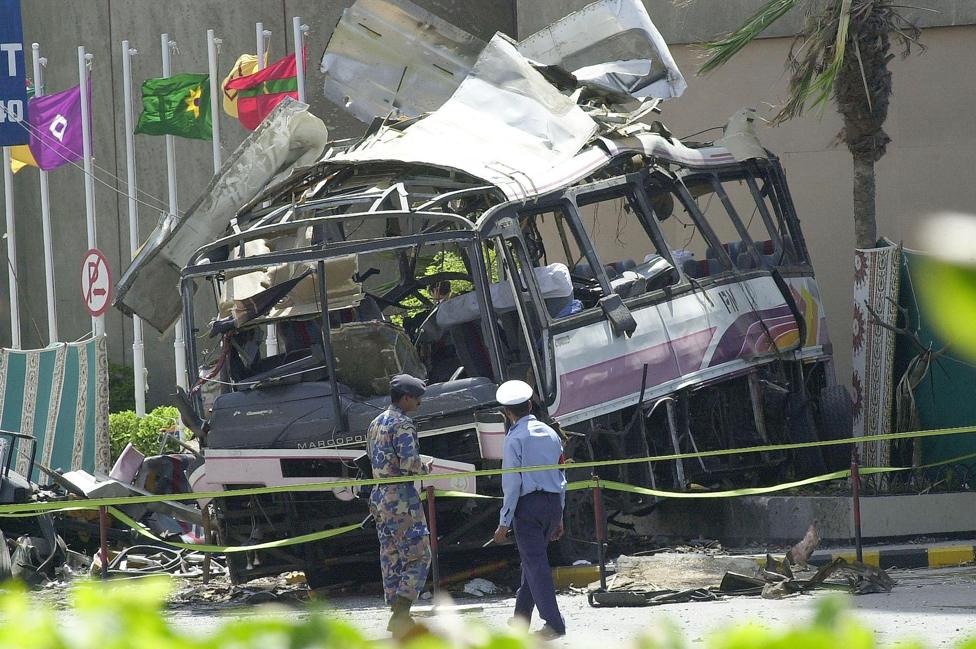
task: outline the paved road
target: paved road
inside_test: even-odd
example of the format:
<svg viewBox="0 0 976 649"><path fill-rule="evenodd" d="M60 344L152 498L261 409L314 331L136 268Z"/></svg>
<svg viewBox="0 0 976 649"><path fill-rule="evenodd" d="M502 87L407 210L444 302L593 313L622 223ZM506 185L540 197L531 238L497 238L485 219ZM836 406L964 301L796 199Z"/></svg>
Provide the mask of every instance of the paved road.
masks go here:
<svg viewBox="0 0 976 649"><path fill-rule="evenodd" d="M593 609L588 606L584 596L567 594L559 597L560 605L568 621L571 634L551 647L594 647L600 642L631 640L667 620L678 626L693 645L700 645L710 635L746 620L754 620L777 629L810 620L819 594L783 600L764 600L760 598L729 598L720 601L633 609ZM953 646L959 639L976 636L976 566L962 568L889 571L899 583L891 593L860 596L852 599L855 615L865 624L876 631L882 644L890 646L894 641L916 638L932 649ZM386 637L384 629L388 613L379 599L358 597L331 600L330 604L338 614L356 623L371 637ZM492 628L502 628L511 613L513 598L476 600L483 610L464 616ZM253 609L246 607L221 613L176 611L172 615L173 623L205 632L223 616L253 615ZM292 616L307 615L302 610L277 613ZM470 605L475 600L464 600L461 604ZM442 619L438 623L450 625L450 621Z"/></svg>

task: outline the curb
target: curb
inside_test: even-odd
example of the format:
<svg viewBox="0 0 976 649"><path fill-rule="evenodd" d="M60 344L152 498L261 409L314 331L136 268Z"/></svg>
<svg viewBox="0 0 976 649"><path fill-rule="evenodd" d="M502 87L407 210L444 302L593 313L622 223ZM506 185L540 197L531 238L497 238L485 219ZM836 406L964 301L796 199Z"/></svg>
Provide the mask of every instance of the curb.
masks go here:
<svg viewBox="0 0 976 649"><path fill-rule="evenodd" d="M864 563L884 569L897 568L926 568L953 567L974 562L976 558L976 545L959 545L949 546L886 549L878 550L864 549L863 554ZM849 562L856 560L856 553L847 549L836 552L814 552L808 563L815 565L823 565L837 558L842 558Z"/></svg>

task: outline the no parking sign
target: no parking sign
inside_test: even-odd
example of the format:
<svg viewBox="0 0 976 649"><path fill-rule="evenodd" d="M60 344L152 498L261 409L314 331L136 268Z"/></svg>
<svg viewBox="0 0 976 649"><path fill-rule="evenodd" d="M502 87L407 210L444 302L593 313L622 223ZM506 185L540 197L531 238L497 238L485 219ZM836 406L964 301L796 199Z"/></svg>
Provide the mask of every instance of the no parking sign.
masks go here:
<svg viewBox="0 0 976 649"><path fill-rule="evenodd" d="M102 252L95 247L86 252L82 265L81 282L82 294L86 309L92 317L98 317L105 313L111 302L113 284L107 260Z"/></svg>

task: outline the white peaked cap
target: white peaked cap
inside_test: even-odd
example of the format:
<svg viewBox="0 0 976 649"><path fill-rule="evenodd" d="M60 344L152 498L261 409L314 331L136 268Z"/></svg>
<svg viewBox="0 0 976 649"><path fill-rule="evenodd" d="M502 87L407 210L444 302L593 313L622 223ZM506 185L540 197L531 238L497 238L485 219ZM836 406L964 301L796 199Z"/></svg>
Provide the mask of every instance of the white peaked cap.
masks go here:
<svg viewBox="0 0 976 649"><path fill-rule="evenodd" d="M525 382L520 380L511 380L505 382L499 386L496 392L496 401L503 406L511 406L521 404L527 402L531 399L533 392L533 388Z"/></svg>

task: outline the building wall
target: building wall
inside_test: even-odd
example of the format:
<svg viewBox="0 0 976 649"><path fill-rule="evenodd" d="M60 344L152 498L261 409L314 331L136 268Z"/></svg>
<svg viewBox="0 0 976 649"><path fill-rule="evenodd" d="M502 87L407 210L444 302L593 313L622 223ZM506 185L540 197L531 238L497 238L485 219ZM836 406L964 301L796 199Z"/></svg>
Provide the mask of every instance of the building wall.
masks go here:
<svg viewBox="0 0 976 649"><path fill-rule="evenodd" d="M926 215L943 209L976 212L976 185L971 154L976 142L976 68L964 62L973 60L972 45L976 40L976 3L968 0L924 1L910 14L925 26L922 36L925 53L891 61L894 89L886 129L892 140L886 156L876 165L878 233L910 247L915 243L915 224ZM782 158L823 295L835 354L838 380L849 385L851 372L851 334L854 231L852 217L852 162L846 147L835 142L842 122L831 105L781 126L760 128L762 142ZM690 85L684 96L665 104L660 118L679 138L725 124L727 117L746 105L769 117L786 95L787 81L783 65L793 39L784 36L794 32L802 15L792 16L776 33L782 37L762 39L745 48L731 63L704 78L694 74L704 58L693 44L731 29L759 6L761 0L700 0L684 3L667 0L647 0L648 12L672 47L672 53ZM519 4L519 33L522 38L567 12L587 4L586 0L522 0ZM695 137L705 139L721 136L720 130Z"/></svg>
<svg viewBox="0 0 976 649"><path fill-rule="evenodd" d="M308 52L307 92L313 112L325 121L334 137L351 137L362 131L360 124L324 100L318 64L333 27L352 0L241 0L237 2L161 2L157 0L26 0L22 3L27 67L31 69L30 43L38 42L48 62L45 74L46 92L56 92L78 83L77 46L83 44L94 57L92 73L93 149L96 166L96 203L98 246L107 254L116 281L129 262L129 245L121 56L121 41L126 38L139 51L131 63L137 116L140 81L161 75L160 33L166 31L179 48L172 56L172 72L207 72L206 30L211 27L223 41L219 55L219 73L225 76L239 54L255 51L255 22L260 21L273 32L268 48L271 61L292 51L291 16L300 15L311 30ZM80 168L68 166L50 172L51 212L54 233L57 309L61 340L75 340L88 334L91 322L81 302L80 267L86 244L84 177ZM45 346L48 342L38 171L29 168L14 176L23 340L25 348ZM149 235L168 203L164 138L141 135L136 136L136 163L141 201L138 220L141 241ZM499 30L515 36L515 0L413 0L485 40ZM176 149L179 209L186 210L210 181L212 170L211 142L176 138ZM162 335L147 327L145 338L151 405L167 403L174 387L173 332ZM106 321L111 362L131 364L132 322L111 308ZM233 151L248 133L236 121L221 113L221 144L225 155ZM6 280L0 286L0 345L9 347L9 297Z"/></svg>

